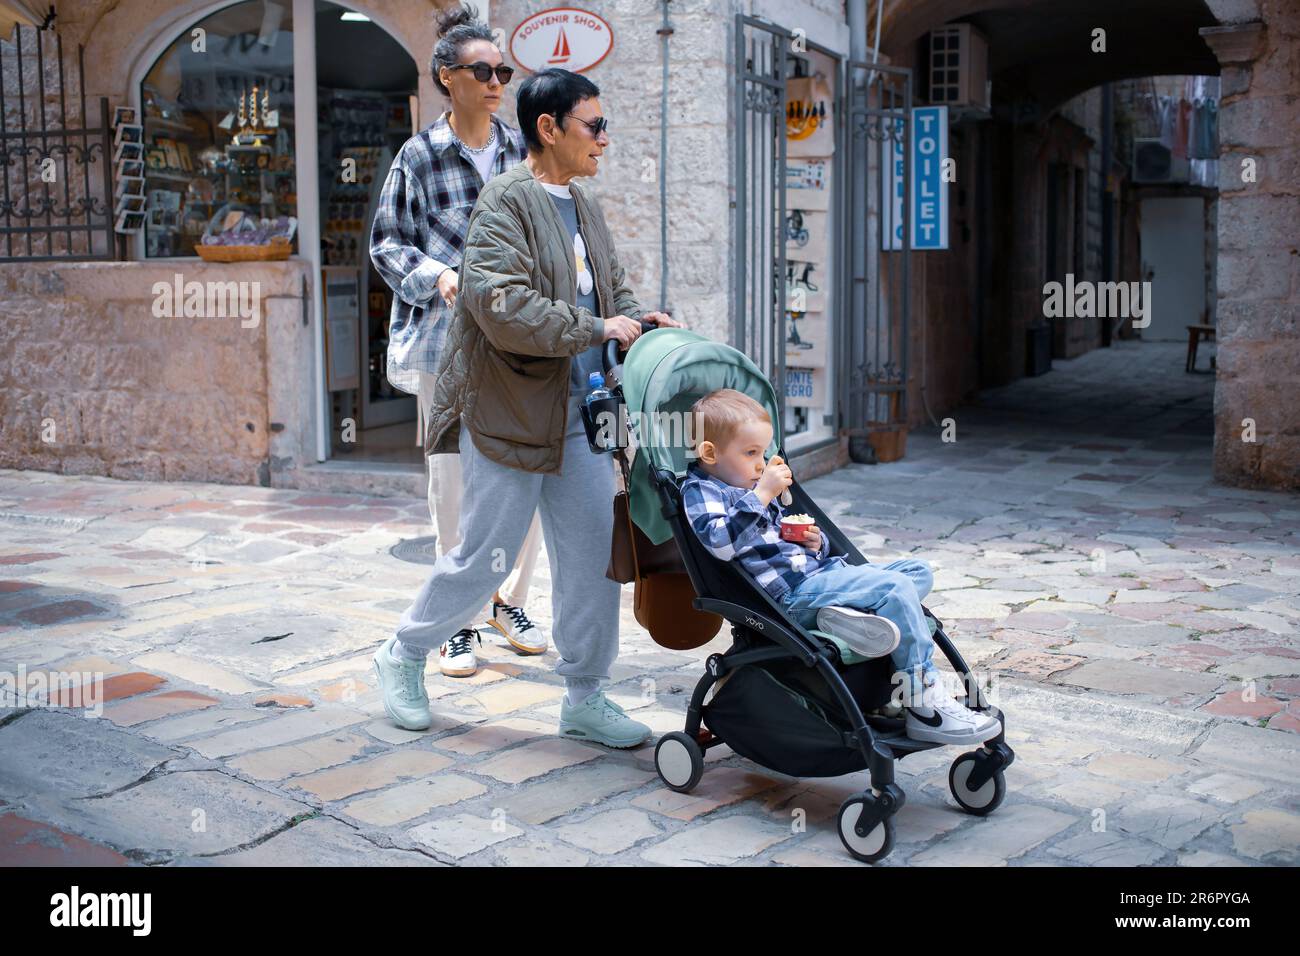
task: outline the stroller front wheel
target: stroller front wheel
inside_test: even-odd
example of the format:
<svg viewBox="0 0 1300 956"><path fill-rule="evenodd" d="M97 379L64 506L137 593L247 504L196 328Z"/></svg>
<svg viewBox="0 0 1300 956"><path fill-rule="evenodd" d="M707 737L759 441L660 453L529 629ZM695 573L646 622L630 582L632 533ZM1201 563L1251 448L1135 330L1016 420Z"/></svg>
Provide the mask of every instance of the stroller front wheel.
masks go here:
<svg viewBox="0 0 1300 956"><path fill-rule="evenodd" d="M677 792L688 793L699 783L704 771L703 752L696 740L683 732L673 732L663 736L657 744L655 752L655 765L659 776L668 787Z"/></svg>
<svg viewBox="0 0 1300 956"><path fill-rule="evenodd" d="M989 815L1002 803L1006 793L1005 775L1001 769L996 769L990 774L977 786L973 785L972 778L981 758L978 751L959 756L950 767L949 778L950 791L956 801L965 812L979 816Z"/></svg>
<svg viewBox="0 0 1300 956"><path fill-rule="evenodd" d="M838 828L842 842L847 850L854 858L867 863L874 863L882 859L892 851L895 837L893 817L885 817L863 836L857 832L857 823L866 809L863 797L851 797L842 804L838 817Z"/></svg>

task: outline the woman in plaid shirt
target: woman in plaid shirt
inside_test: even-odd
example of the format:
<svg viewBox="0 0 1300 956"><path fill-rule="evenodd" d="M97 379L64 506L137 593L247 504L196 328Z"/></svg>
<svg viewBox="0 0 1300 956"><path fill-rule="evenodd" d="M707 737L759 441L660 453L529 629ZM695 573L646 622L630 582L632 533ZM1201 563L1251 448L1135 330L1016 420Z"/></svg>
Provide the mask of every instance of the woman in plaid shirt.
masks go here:
<svg viewBox="0 0 1300 956"><path fill-rule="evenodd" d="M453 107L403 146L389 169L373 224L370 251L375 266L394 293L387 360L387 377L394 386L417 395L425 418L434 390L435 372L458 289L458 273L469 217L484 183L519 163L526 155L522 134L495 116L512 73L472 5L453 8L441 18L432 66L434 83L451 101ZM520 653L542 654L549 646L545 633L523 611L540 548L541 528L535 513L512 574L493 599L490 621ZM436 523L439 551L445 555L458 544L462 479L459 455L437 455L428 457L428 500L431 517ZM472 642L479 637L477 631L466 627L443 643L439 655L440 669L449 676L471 676L478 668Z"/></svg>

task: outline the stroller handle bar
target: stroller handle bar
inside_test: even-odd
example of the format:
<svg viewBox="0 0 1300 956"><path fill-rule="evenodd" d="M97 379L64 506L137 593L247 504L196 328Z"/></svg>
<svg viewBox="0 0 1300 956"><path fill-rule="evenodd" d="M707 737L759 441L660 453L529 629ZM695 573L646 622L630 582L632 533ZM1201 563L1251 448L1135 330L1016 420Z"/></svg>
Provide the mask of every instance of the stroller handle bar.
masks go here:
<svg viewBox="0 0 1300 956"><path fill-rule="evenodd" d="M610 382L612 372L618 372L618 384L621 384L621 359L626 353L618 339L611 339L604 343L602 355L602 365L607 384ZM657 328L656 324L640 321L642 334Z"/></svg>

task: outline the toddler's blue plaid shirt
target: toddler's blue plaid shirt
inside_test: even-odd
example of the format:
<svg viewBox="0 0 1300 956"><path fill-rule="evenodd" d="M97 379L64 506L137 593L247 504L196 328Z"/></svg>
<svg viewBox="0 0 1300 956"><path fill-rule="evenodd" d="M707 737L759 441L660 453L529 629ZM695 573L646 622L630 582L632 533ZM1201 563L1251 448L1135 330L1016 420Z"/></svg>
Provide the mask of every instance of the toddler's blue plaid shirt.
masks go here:
<svg viewBox="0 0 1300 956"><path fill-rule="evenodd" d="M682 486L682 500L686 515L694 531L711 553L722 560L737 560L773 598L779 601L785 593L819 571L845 565L843 557L827 555L829 542L823 531L820 549L814 555L801 545L781 539L779 521L783 512L776 498L765 508L753 491L732 486L707 474L693 463Z"/></svg>

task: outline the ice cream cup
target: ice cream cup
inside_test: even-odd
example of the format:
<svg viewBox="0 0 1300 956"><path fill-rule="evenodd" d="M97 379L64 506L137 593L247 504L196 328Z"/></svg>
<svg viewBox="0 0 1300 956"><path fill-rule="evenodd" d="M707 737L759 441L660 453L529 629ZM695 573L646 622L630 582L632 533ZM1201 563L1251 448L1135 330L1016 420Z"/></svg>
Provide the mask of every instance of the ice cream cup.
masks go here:
<svg viewBox="0 0 1300 956"><path fill-rule="evenodd" d="M815 520L811 516L804 514L782 516L780 524L780 532L782 539L797 543L803 543L807 530L815 524Z"/></svg>

